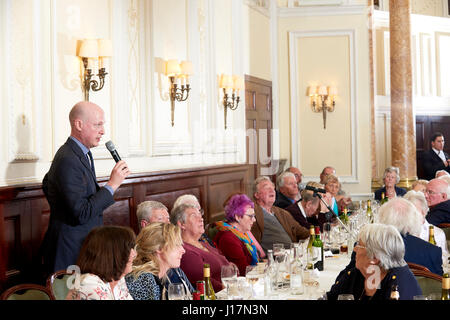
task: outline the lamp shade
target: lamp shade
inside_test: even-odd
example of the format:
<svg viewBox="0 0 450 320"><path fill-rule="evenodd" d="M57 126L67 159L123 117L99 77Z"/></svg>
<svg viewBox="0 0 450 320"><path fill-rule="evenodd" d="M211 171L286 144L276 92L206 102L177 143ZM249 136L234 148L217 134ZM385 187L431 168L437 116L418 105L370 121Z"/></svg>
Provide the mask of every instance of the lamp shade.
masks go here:
<svg viewBox="0 0 450 320"><path fill-rule="evenodd" d="M325 86L320 86L318 92L319 95L326 95L328 94L327 87Z"/></svg>
<svg viewBox="0 0 450 320"><path fill-rule="evenodd" d="M98 58L98 41L94 39L87 39L82 41L79 52L79 56L81 57L90 58Z"/></svg>
<svg viewBox="0 0 450 320"><path fill-rule="evenodd" d="M329 89L329 95L332 96L336 96L338 93L337 87L335 86L330 86Z"/></svg>
<svg viewBox="0 0 450 320"><path fill-rule="evenodd" d="M182 61L181 64L181 73L185 75L192 75L193 73L193 65L191 61Z"/></svg>
<svg viewBox="0 0 450 320"><path fill-rule="evenodd" d="M169 59L166 63L166 75L169 76L175 76L180 74L181 72L180 63L179 65L178 60L174 59L170 60Z"/></svg>
<svg viewBox="0 0 450 320"><path fill-rule="evenodd" d="M220 84L219 86L220 88L224 88L228 89L233 87L233 81L232 76L223 74L221 78Z"/></svg>
<svg viewBox="0 0 450 320"><path fill-rule="evenodd" d="M243 90L245 86L245 83L243 77L237 76L235 76L233 77L234 81L234 88L238 90Z"/></svg>
<svg viewBox="0 0 450 320"><path fill-rule="evenodd" d="M111 40L107 39L99 39L98 42L98 56L103 57L108 57L112 56L112 52L113 52L112 48L112 44Z"/></svg>
<svg viewBox="0 0 450 320"><path fill-rule="evenodd" d="M317 87L315 86L309 86L308 89L308 96L313 96L317 94Z"/></svg>

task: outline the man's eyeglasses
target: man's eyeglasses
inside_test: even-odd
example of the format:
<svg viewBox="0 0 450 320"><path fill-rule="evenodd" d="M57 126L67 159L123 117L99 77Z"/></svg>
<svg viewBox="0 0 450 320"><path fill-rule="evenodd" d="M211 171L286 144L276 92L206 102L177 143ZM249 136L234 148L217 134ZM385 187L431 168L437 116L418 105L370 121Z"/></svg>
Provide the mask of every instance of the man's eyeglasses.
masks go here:
<svg viewBox="0 0 450 320"><path fill-rule="evenodd" d="M437 192L430 190L425 190L425 192L429 195L441 194L441 192Z"/></svg>

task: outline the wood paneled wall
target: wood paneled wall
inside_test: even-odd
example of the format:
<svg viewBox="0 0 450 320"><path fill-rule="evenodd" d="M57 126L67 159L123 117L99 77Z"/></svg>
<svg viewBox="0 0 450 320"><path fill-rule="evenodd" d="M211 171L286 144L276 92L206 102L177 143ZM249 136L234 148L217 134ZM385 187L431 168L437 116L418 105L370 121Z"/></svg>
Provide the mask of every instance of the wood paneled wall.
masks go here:
<svg viewBox="0 0 450 320"><path fill-rule="evenodd" d="M223 218L223 202L232 192L243 192L248 194L252 191L247 189L249 171L252 166L244 165L230 165L166 171L135 175L128 177L114 195L115 203L104 211L104 224L130 226L137 232L138 228L135 212L138 204L147 200L155 200L164 203L170 210L176 198L184 194L193 194L198 198L205 213L205 224ZM47 229L50 213L50 208L43 192L41 184L6 187L0 188L0 292L6 288L21 282L40 282L40 258L39 251L42 240ZM107 178L99 179L101 185L107 182Z"/></svg>

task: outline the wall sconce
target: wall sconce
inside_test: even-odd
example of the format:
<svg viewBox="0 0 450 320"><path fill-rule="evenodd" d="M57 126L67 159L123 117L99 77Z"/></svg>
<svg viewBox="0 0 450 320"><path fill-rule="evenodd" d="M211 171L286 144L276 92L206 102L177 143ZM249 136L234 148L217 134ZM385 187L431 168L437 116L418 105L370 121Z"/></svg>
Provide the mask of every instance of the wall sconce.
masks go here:
<svg viewBox="0 0 450 320"><path fill-rule="evenodd" d="M314 86L310 86L308 90L308 94L311 100L311 105L313 112L318 112L316 113L323 112L323 117L324 129L326 129L326 112L333 112L335 108L335 99L337 95L337 89L334 85L327 88L326 86L320 86L318 87Z"/></svg>
<svg viewBox="0 0 450 320"><path fill-rule="evenodd" d="M224 125L225 131L227 128L227 109L236 110L240 101L239 91L244 89L245 83L243 77L227 75L223 74L220 80L219 87L223 89L224 97L223 95L224 117Z"/></svg>
<svg viewBox="0 0 450 320"><path fill-rule="evenodd" d="M175 101L180 101L178 102L186 101L189 96L190 88L189 80L189 76L193 74L193 67L192 62L188 61L182 61L180 65L177 60L168 60L166 63L166 74L170 81L170 89L171 111L171 122L172 128L174 125L174 119ZM178 87L180 83L181 87Z"/></svg>
<svg viewBox="0 0 450 320"><path fill-rule="evenodd" d="M103 39L88 39L82 41L79 52L79 55L82 59L84 68L83 81L83 86L85 101L89 101L89 90L98 91L103 88L105 81L105 77L108 73L106 72L105 59L112 56L112 45L111 40ZM94 75L98 77L99 80L93 79ZM98 68L98 74L96 75L95 74Z"/></svg>

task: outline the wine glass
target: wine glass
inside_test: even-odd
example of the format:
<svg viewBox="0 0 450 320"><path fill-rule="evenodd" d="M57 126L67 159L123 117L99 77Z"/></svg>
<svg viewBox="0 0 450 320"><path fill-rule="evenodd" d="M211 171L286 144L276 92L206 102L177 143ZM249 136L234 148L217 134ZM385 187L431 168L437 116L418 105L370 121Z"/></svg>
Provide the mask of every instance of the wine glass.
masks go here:
<svg viewBox="0 0 450 320"><path fill-rule="evenodd" d="M170 283L168 287L168 299L171 300L185 300L186 298L186 294L184 286L182 283Z"/></svg>
<svg viewBox="0 0 450 320"><path fill-rule="evenodd" d="M236 279L237 279L238 273L238 269L236 265L232 263L231 263L227 265L222 265L221 270L221 279L225 289L226 288L227 288L228 283L233 280Z"/></svg>
<svg viewBox="0 0 450 320"><path fill-rule="evenodd" d="M259 281L260 275L258 272L258 268L255 266L250 265L246 267L246 278L247 282L251 285L252 291L252 295L255 296L254 285Z"/></svg>

